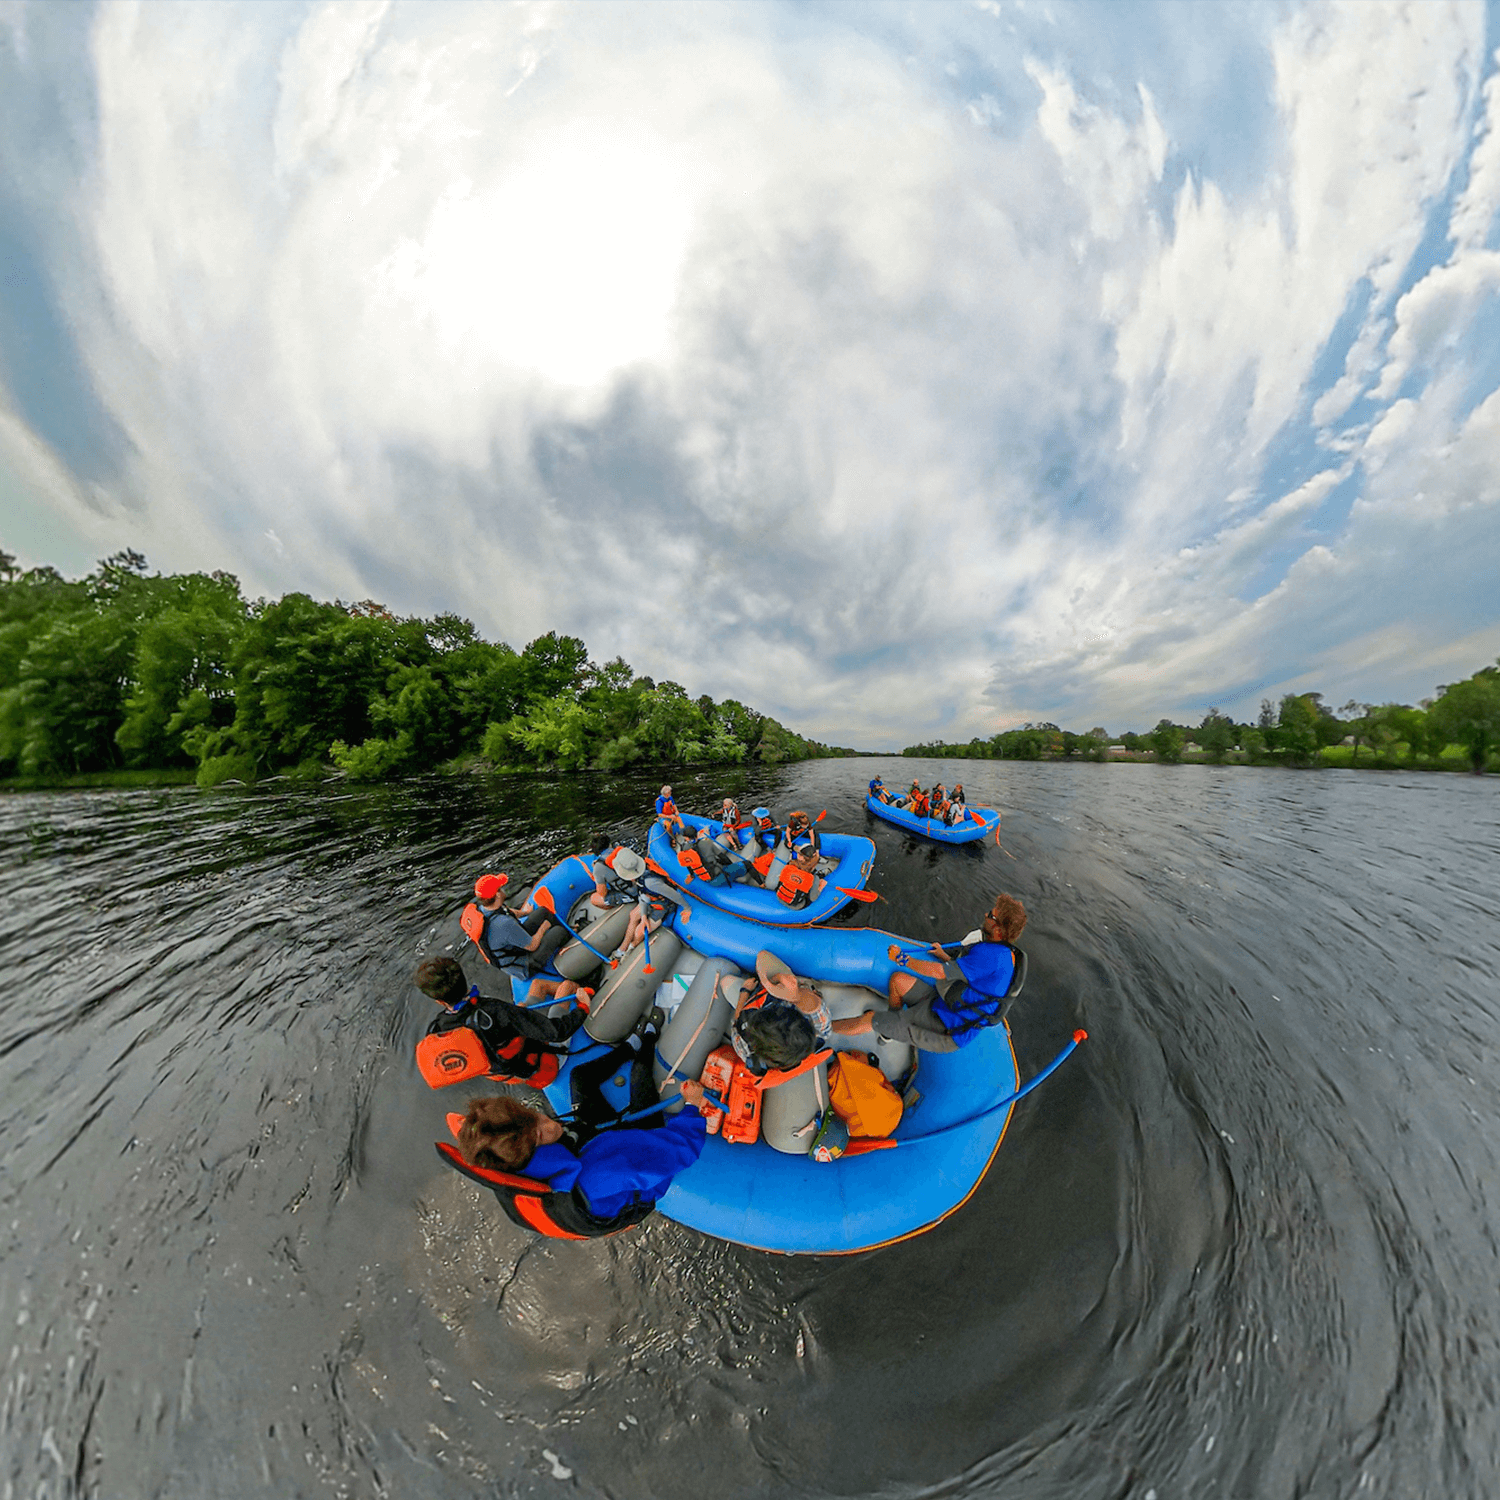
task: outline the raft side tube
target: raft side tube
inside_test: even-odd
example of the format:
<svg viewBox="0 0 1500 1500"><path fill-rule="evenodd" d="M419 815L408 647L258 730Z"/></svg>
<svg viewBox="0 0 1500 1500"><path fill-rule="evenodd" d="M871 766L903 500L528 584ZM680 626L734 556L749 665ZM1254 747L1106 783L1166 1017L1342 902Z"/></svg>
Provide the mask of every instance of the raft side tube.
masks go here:
<svg viewBox="0 0 1500 1500"><path fill-rule="evenodd" d="M624 936L633 906L623 905L611 909L590 926L579 930L592 948L607 956L619 945ZM603 960L580 940L573 940L560 950L554 962L557 970L564 978L581 981L602 966Z"/></svg>
<svg viewBox="0 0 1500 1500"><path fill-rule="evenodd" d="M765 1090L762 1097L761 1140L776 1151L791 1155L807 1155L816 1131L816 1123L829 1104L827 1060L809 1071Z"/></svg>
<svg viewBox="0 0 1500 1500"><path fill-rule="evenodd" d="M621 959L618 968L611 971L591 1003L589 1016L582 1029L595 1041L618 1043L630 1033L650 1006L664 974L669 974L682 946L680 939L668 929L661 928L651 934L650 957L654 973L645 973L647 959L646 944L639 944Z"/></svg>
<svg viewBox="0 0 1500 1500"><path fill-rule="evenodd" d="M682 1080L700 1078L709 1053L726 1039L734 1007L720 992L718 980L725 975L737 975L740 971L726 958L709 958L702 964L658 1042L655 1067L656 1082L666 1098L679 1091Z"/></svg>

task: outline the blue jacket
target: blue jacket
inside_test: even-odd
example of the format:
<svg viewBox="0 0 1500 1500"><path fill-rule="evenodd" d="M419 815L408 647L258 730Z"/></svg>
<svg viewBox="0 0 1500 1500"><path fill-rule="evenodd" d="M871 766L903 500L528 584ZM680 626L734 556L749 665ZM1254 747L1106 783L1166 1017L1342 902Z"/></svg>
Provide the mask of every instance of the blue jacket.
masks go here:
<svg viewBox="0 0 1500 1500"><path fill-rule="evenodd" d="M611 1129L594 1136L576 1155L561 1143L539 1147L522 1170L526 1176L545 1181L556 1191L567 1192L577 1188L593 1215L607 1220L634 1203L654 1202L666 1192L674 1177L699 1157L706 1140L706 1122L696 1109L685 1108L658 1129Z"/></svg>

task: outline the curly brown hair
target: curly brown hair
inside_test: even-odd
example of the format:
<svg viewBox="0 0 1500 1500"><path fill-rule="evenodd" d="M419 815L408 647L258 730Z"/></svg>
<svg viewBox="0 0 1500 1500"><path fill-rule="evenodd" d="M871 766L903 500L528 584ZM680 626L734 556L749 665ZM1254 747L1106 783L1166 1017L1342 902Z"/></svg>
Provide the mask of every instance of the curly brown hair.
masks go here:
<svg viewBox="0 0 1500 1500"><path fill-rule="evenodd" d="M510 1097L496 1096L472 1100L457 1137L458 1146L465 1159L473 1165L504 1171L517 1171L527 1164L538 1145L537 1130L542 1118L538 1113Z"/></svg>
<svg viewBox="0 0 1500 1500"><path fill-rule="evenodd" d="M1002 893L996 897L988 916L1000 929L1002 941L1009 943L1015 941L1020 935L1028 920L1026 911L1021 901L1012 895Z"/></svg>

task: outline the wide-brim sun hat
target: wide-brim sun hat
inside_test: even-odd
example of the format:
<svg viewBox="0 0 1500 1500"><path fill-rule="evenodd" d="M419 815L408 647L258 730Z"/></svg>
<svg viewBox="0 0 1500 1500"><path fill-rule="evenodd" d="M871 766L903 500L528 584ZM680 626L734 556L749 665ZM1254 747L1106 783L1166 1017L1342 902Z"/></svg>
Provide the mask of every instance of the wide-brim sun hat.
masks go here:
<svg viewBox="0 0 1500 1500"><path fill-rule="evenodd" d="M624 879L633 881L642 878L647 872L647 867L643 858L636 852L627 848L622 848L616 853L613 863L613 871Z"/></svg>

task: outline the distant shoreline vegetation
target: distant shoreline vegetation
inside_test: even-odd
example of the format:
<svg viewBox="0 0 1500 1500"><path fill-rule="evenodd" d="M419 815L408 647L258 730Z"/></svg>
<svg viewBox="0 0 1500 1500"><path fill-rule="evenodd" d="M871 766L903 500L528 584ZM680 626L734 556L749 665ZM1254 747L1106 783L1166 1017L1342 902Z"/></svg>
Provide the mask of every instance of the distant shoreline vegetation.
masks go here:
<svg viewBox="0 0 1500 1500"><path fill-rule="evenodd" d="M807 739L735 700L692 697L678 683L639 676L620 658L598 666L580 638L548 632L521 650L482 640L472 622L453 614L403 620L375 601L321 603L302 593L248 602L230 573L148 574L146 559L132 550L114 554L85 578L70 581L49 566L23 571L0 550L0 779L11 786L225 784L286 776L316 780L336 772L366 782L436 770L622 770L635 766L789 762L852 753Z"/></svg>
<svg viewBox="0 0 1500 1500"><path fill-rule="evenodd" d="M1211 707L1197 726L1181 725L1164 718L1147 734L1124 733L1113 742L1101 727L1081 734L1044 722L955 745L937 741L905 748L903 756L928 758L1182 762L1423 770L1500 770L1500 666L1488 666L1460 682L1438 688L1438 696L1419 705L1347 703L1336 714L1323 704L1321 693L1286 694L1277 706L1263 699L1256 724L1241 724Z"/></svg>

